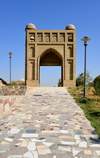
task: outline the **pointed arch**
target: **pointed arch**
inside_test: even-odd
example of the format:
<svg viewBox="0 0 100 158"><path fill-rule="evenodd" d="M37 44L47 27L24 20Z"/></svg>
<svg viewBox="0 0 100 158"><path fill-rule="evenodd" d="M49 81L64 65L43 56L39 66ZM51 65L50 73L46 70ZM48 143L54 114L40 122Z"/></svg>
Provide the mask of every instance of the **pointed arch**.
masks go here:
<svg viewBox="0 0 100 158"><path fill-rule="evenodd" d="M50 48L46 50L41 54L40 59L40 66L62 66L62 63L63 59L60 53L56 50L52 48Z"/></svg>

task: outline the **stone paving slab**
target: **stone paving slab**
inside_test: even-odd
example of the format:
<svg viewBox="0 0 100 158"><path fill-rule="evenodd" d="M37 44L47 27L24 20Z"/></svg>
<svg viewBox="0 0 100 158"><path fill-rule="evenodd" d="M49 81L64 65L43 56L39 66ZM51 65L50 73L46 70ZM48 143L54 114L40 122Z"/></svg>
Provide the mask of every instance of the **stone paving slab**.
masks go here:
<svg viewBox="0 0 100 158"><path fill-rule="evenodd" d="M93 127L91 127L90 123L85 117L83 112L70 95L64 87L50 87L48 88L40 87L35 89L33 92L26 96L21 101L14 105L7 111L0 115L0 158L100 158L100 141L97 137L97 133L95 132Z"/></svg>

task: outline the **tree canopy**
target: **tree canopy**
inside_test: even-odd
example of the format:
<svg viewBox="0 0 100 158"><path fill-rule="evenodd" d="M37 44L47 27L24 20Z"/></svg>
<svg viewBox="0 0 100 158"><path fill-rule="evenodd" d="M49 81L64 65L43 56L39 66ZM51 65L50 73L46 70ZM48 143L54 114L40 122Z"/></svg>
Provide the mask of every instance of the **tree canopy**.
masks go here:
<svg viewBox="0 0 100 158"><path fill-rule="evenodd" d="M80 73L76 79L76 86L79 86L84 84L84 73L81 73L81 75ZM87 70L86 75L86 84L90 84L88 83L92 82L92 79L89 72Z"/></svg>

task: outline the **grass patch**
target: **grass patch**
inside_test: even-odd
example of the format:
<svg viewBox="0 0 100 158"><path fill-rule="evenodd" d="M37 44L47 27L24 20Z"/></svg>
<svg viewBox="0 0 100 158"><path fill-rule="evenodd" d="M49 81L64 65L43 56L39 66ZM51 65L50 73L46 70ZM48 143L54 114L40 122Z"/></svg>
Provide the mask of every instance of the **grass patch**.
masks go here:
<svg viewBox="0 0 100 158"><path fill-rule="evenodd" d="M15 82L10 83L12 84L8 83L7 86L25 86L25 83L18 83L18 84Z"/></svg>
<svg viewBox="0 0 100 158"><path fill-rule="evenodd" d="M93 92L93 87L88 87L87 85L87 91L86 95L87 93L87 98L82 98L83 96L83 86L78 86L80 87L69 88L68 91L73 97L74 98L76 102L84 112L84 113L86 117L91 123L92 127L94 127L96 132L98 133L98 137L100 138L100 96L95 95Z"/></svg>

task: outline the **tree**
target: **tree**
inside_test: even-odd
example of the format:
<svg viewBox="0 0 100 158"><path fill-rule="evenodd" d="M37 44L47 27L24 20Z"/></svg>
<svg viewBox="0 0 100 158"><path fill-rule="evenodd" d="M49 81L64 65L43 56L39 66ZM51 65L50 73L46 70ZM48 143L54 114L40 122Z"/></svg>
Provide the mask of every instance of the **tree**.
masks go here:
<svg viewBox="0 0 100 158"><path fill-rule="evenodd" d="M93 82L94 84L93 83L94 91L93 89L94 94L100 96L100 75L96 77Z"/></svg>
<svg viewBox="0 0 100 158"><path fill-rule="evenodd" d="M100 85L98 81L96 84L95 82L93 86L94 88L93 93L96 95L100 96Z"/></svg>
<svg viewBox="0 0 100 158"><path fill-rule="evenodd" d="M80 73L76 79L76 86L78 86L83 85L84 81L84 77L82 72L81 75Z"/></svg>
<svg viewBox="0 0 100 158"><path fill-rule="evenodd" d="M96 77L93 82L96 83L98 82L100 85L100 75Z"/></svg>
<svg viewBox="0 0 100 158"><path fill-rule="evenodd" d="M76 86L79 86L84 84L84 73L81 73L81 75L80 73L76 79ZM92 79L88 71L86 73L86 84L89 84L92 80Z"/></svg>

